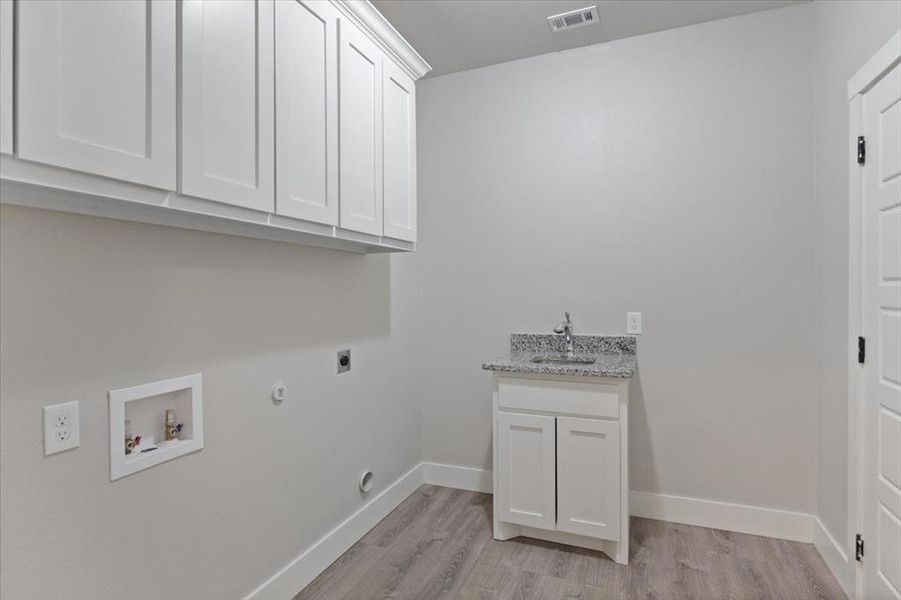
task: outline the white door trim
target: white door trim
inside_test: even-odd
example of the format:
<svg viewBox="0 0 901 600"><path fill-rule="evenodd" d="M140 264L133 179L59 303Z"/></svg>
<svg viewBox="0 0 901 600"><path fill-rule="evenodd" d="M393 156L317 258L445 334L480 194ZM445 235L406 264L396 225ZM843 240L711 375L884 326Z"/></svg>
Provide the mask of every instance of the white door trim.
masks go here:
<svg viewBox="0 0 901 600"><path fill-rule="evenodd" d="M862 413L862 369L857 360L857 348L856 339L862 331L863 323L862 284L862 225L863 221L862 202L863 193L861 168L857 163L857 138L863 128L863 108L862 95L885 74L901 61L901 29L886 43L848 81L849 123L849 275L848 281L849 297L848 330L848 387L847 394L848 416L848 498L848 528L846 540L846 551L853 576L853 595L849 589L849 596L861 599L863 578L861 563L856 562L854 543L856 533L861 531L863 522L861 494L863 490Z"/></svg>

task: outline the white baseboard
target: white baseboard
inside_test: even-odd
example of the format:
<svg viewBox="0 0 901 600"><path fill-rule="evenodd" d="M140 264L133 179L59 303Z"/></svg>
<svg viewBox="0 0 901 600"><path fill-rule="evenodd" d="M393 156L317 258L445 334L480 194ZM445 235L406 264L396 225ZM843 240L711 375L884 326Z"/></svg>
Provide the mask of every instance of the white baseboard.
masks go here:
<svg viewBox="0 0 901 600"><path fill-rule="evenodd" d="M826 564L838 581L848 598L854 598L854 563L840 543L835 538L818 517L814 516L813 543Z"/></svg>
<svg viewBox="0 0 901 600"><path fill-rule="evenodd" d="M245 600L291 599L361 538L403 501L423 484L423 466L421 462L406 473L311 546L247 596Z"/></svg>
<svg viewBox="0 0 901 600"><path fill-rule="evenodd" d="M311 546L247 596L244 600L290 599L309 583L411 494L423 483L487 493L492 493L493 481L491 470L429 462L421 462ZM847 556L818 518L810 514L717 501L637 491L630 493L630 513L635 516L804 542L814 543L828 565L850 597L848 586L852 573Z"/></svg>
<svg viewBox="0 0 901 600"><path fill-rule="evenodd" d="M814 516L809 514L747 505L662 494L632 491L630 495L630 511L633 516L655 519L804 542L813 542L813 524ZM491 471L476 468L437 463L424 462L424 483L490 493L493 483Z"/></svg>
<svg viewBox="0 0 901 600"><path fill-rule="evenodd" d="M420 463L423 467L424 483L428 484L479 492L491 493L493 488L492 472L487 470L469 467L429 462Z"/></svg>
<svg viewBox="0 0 901 600"><path fill-rule="evenodd" d="M630 513L635 516L737 532L809 543L813 541L813 515L803 513L711 500L637 491L632 491L630 495Z"/></svg>

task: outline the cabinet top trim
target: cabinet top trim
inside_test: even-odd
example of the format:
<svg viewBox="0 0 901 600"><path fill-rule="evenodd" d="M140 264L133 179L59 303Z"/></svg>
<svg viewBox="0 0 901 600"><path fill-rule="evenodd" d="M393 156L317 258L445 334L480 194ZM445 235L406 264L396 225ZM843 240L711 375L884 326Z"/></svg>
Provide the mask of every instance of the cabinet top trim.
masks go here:
<svg viewBox="0 0 901 600"><path fill-rule="evenodd" d="M502 381L506 382L520 380L532 380L552 382L579 383L602 387L622 387L628 389L630 378L593 376L588 377L581 375L549 374L537 373L513 372L495 371L495 378L498 382Z"/></svg>
<svg viewBox="0 0 901 600"><path fill-rule="evenodd" d="M367 0L333 0L333 4L360 27L412 77L417 80L433 69L429 64L401 35L379 11Z"/></svg>

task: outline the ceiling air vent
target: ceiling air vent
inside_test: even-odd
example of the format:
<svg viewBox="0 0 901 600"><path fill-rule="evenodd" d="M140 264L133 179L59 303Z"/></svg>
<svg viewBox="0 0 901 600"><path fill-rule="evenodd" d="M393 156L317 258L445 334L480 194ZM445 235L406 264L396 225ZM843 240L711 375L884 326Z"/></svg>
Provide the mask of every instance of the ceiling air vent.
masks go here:
<svg viewBox="0 0 901 600"><path fill-rule="evenodd" d="M548 17L548 22L553 32L557 32L594 24L599 22L596 6L588 7L559 14Z"/></svg>

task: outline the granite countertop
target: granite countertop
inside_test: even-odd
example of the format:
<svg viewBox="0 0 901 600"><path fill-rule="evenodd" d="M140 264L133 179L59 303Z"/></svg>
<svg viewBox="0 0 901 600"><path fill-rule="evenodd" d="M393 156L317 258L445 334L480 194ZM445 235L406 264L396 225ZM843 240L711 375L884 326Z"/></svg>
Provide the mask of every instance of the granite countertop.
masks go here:
<svg viewBox="0 0 901 600"><path fill-rule="evenodd" d="M563 356L565 352L565 342L562 335L546 334L511 334L510 351L507 355L483 363L482 369L500 372L599 377L629 378L633 376L637 367L636 342L635 337L625 336L595 336L579 335L573 336L574 354L578 357L590 357L595 359L595 363L587 364L533 363L532 359L536 356Z"/></svg>

